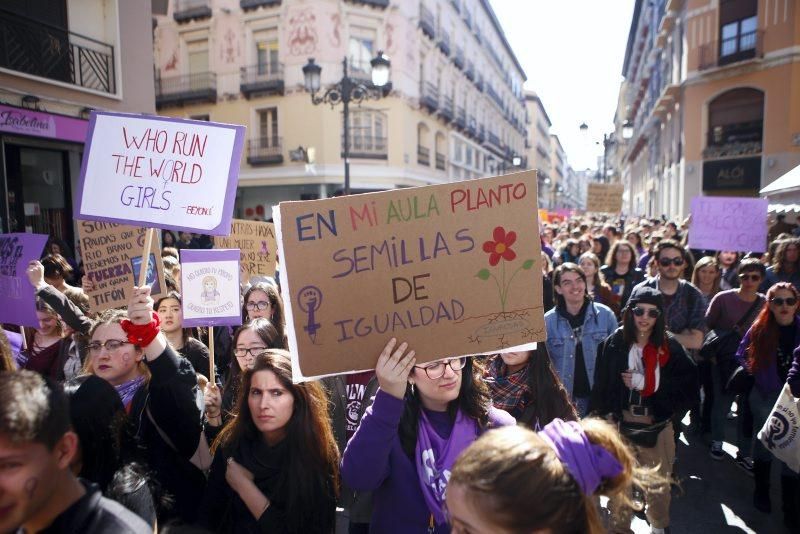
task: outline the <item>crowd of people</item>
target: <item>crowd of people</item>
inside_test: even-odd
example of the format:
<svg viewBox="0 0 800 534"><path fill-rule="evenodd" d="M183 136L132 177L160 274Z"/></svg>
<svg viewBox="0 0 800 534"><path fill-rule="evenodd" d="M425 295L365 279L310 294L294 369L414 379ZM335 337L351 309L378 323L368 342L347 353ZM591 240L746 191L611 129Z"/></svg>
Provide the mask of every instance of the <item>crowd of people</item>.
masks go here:
<svg viewBox="0 0 800 534"><path fill-rule="evenodd" d="M413 338L388 340L373 370L294 384L281 293L273 273L262 273L241 287L241 327L215 327L213 381L208 330L183 326L178 248L202 248L210 244L189 233L161 235L167 291L155 302L147 286L134 288L126 308L92 313L87 295L92 287L65 243L49 243L42 258L29 264L26 274L35 292L39 327L23 331L7 324L0 336L0 532L179 532L396 533L630 532L633 513L643 513L653 532L669 532L672 488L676 483L676 442L685 431L707 440L711 459L725 462L725 427L735 418L736 464L753 477L753 506L770 514L771 454L756 437L786 383L800 397L800 239L787 232L773 234L766 253L692 250L685 245L692 226L654 219L606 220L575 218L541 224L543 304L547 339L532 350L418 363ZM780 477L783 520L789 531L800 531L800 477L784 464Z"/></svg>

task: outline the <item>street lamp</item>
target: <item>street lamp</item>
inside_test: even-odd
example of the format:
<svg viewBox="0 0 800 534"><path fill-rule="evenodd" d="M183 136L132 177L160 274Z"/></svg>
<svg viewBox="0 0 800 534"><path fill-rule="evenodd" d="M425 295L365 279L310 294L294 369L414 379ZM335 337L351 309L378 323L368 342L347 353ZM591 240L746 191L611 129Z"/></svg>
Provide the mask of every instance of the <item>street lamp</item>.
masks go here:
<svg viewBox="0 0 800 534"><path fill-rule="evenodd" d="M341 102L343 106L344 134L343 150L344 156L344 195L350 195L350 179L349 164L350 150L349 127L349 103L353 102L358 104L367 99L378 99L384 96L383 90L389 82L390 60L382 51L378 51L377 56L370 61L371 69L372 89L360 81L349 77L348 72L348 61L346 56L342 61L343 69L343 78L337 83L328 89L319 97L316 93L321 89L321 66L315 63L315 58L309 58L307 64L302 67L305 90L311 93L312 104L317 105L327 102L332 107Z"/></svg>
<svg viewBox="0 0 800 534"><path fill-rule="evenodd" d="M633 125L630 120L626 120L622 126L622 135L623 139L627 140L632 138L633 134Z"/></svg>

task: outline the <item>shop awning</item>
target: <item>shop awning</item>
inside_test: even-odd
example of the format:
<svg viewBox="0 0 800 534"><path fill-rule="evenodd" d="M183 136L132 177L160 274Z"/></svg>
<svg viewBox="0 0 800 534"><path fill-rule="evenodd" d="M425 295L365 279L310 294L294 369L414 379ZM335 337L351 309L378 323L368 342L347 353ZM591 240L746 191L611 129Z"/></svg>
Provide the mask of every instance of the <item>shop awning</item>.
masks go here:
<svg viewBox="0 0 800 534"><path fill-rule="evenodd" d="M767 197L777 195L794 192L800 192L800 164L798 166L777 179L764 188L760 190L760 194Z"/></svg>

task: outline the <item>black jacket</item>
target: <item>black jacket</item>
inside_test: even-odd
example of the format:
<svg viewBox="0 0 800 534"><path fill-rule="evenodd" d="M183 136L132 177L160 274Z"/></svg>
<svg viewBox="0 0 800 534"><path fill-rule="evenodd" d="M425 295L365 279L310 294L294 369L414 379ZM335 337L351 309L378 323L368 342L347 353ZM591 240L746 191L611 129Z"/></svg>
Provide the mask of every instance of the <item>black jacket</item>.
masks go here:
<svg viewBox="0 0 800 534"><path fill-rule="evenodd" d="M123 534L152 534L153 530L144 520L117 502L104 498L97 485L81 481L86 489L86 494L58 516L49 527L41 531L42 534L71 534L75 533L88 534L104 534L108 533Z"/></svg>
<svg viewBox="0 0 800 534"><path fill-rule="evenodd" d="M696 365L683 348L672 336L668 334L668 347L670 355L668 363L660 369L660 385L658 390L648 398L648 404L653 410L655 422L660 422L671 418L674 413L683 413L699 402L699 383ZM624 341L622 326L598 346L594 382L590 399L589 412L602 417L609 415L620 417L622 411L628 407L630 392L622 380L621 373L627 370L629 350Z"/></svg>
<svg viewBox="0 0 800 534"><path fill-rule="evenodd" d="M631 268L623 278L625 281L625 288L623 294L620 296L615 296L615 303L619 305L620 310L624 308L634 287L645 279L644 271L638 268ZM611 266L605 265L600 270L603 279L611 286L613 286L613 280L619 277Z"/></svg>

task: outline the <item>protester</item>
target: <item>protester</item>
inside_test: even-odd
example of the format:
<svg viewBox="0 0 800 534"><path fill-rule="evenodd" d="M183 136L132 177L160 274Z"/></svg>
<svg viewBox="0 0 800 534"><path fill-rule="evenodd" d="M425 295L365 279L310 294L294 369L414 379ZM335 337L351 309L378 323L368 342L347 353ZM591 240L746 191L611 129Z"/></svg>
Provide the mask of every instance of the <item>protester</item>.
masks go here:
<svg viewBox="0 0 800 534"><path fill-rule="evenodd" d="M63 273L66 281L72 284L77 283L81 275L78 263L68 244L63 240L57 237L51 236L46 244L44 249L45 257L50 256L60 256L66 263L68 267Z"/></svg>
<svg viewBox="0 0 800 534"><path fill-rule="evenodd" d="M720 291L721 271L715 258L706 255L695 263L693 272L691 282L700 292L703 300L703 312L705 313L712 298Z"/></svg>
<svg viewBox="0 0 800 534"><path fill-rule="evenodd" d="M464 451L453 467L447 493L447 503L453 534L526 533L536 532L598 534L606 532L595 501L599 496L622 497L624 504L631 504L626 498L634 485L653 493L669 491L668 483L639 466L630 447L624 443L614 428L607 422L591 418L578 423L555 420L538 433L518 427L510 427L489 431Z"/></svg>
<svg viewBox="0 0 800 534"><path fill-rule="evenodd" d="M68 401L62 390L51 381L34 372L24 370L12 373L0 373L0 465L4 466L0 478L0 490L3 506L0 516L0 532L47 532L93 534L97 533L146 534L154 532L143 520L117 503L103 497L98 485L77 479L71 468L78 454L78 437L70 428Z"/></svg>
<svg viewBox="0 0 800 534"><path fill-rule="evenodd" d="M379 355L376 370L379 386L373 405L368 410L355 434L348 444L342 459L342 478L354 490L374 491L371 531L386 533L427 532L443 533L449 531L443 506L448 474L458 454L488 428L514 424L511 416L490 406L488 389L471 358L455 358L416 366L415 351L406 352L408 344L399 344L393 337Z"/></svg>
<svg viewBox="0 0 800 534"><path fill-rule="evenodd" d="M597 236L593 238L592 252L604 261L607 257L611 245L608 238L604 236Z"/></svg>
<svg viewBox="0 0 800 534"><path fill-rule="evenodd" d="M796 227L796 225L786 222L785 218L787 217L783 213L776 215L776 221L773 225L769 227L768 234L768 241L775 241L779 235L784 233L788 234L792 234Z"/></svg>
<svg viewBox="0 0 800 534"><path fill-rule="evenodd" d="M613 293L611 288L600 275L600 268L601 266L599 258L592 252L585 252L579 259L579 265L586 276L587 286L587 293L593 301L607 306L614 312L615 316L619 317L620 309L619 304Z"/></svg>
<svg viewBox="0 0 800 534"><path fill-rule="evenodd" d="M717 253L716 258L721 269L720 290L729 290L739 287L739 282L737 274L737 269L740 259L740 253L733 251L721 251Z"/></svg>
<svg viewBox="0 0 800 534"><path fill-rule="evenodd" d="M243 297L242 316L245 322L258 318L267 318L278 331L281 337L285 339L285 318L282 299L276 287L270 284L259 282L248 288Z"/></svg>
<svg viewBox="0 0 800 534"><path fill-rule="evenodd" d="M16 366L14 362L14 356L12 348L5 330L0 330L0 373L8 371L16 371Z"/></svg>
<svg viewBox="0 0 800 534"><path fill-rule="evenodd" d="M217 532L255 532L330 533L334 529L339 456L327 413L327 398L321 386L313 381L293 385L290 355L286 351L272 349L258 355L252 367L243 373L241 391L237 400L237 415L227 424L214 443L214 459L202 508L201 523Z"/></svg>
<svg viewBox="0 0 800 534"><path fill-rule="evenodd" d="M778 243L775 254L770 256L770 265L767 269L767 274L760 288L760 292L765 292L777 282L788 282L793 284L796 288L800 288L800 238L793 238L783 240Z"/></svg>
<svg viewBox="0 0 800 534"><path fill-rule="evenodd" d="M535 350L516 352L508 352L495 355L491 358L487 367L486 377L490 389L493 407L505 411L516 419L518 424L523 424L533 429L539 429L557 418L565 420L577 420L577 414L571 402L567 391L554 371L545 343L538 343Z"/></svg>
<svg viewBox="0 0 800 534"><path fill-rule="evenodd" d="M161 230L161 242L162 248L176 247L177 243L177 239L175 235L172 231L168 230Z"/></svg>
<svg viewBox="0 0 800 534"><path fill-rule="evenodd" d="M75 304L79 306L84 313L88 313L89 309L89 297L81 288L72 286L66 283L66 280L72 278L73 269L63 256L57 255L47 255L41 259L41 263L44 269L44 278L47 283L59 291L67 295Z"/></svg>
<svg viewBox="0 0 800 534"><path fill-rule="evenodd" d="M601 274L610 287L615 298L615 303L620 310L625 307L633 287L644 280L644 272L636 266L637 262L637 255L633 246L628 241L620 240L613 245L606 258L606 264L601 269Z"/></svg>
<svg viewBox="0 0 800 534"><path fill-rule="evenodd" d="M755 428L760 429L770 415L794 362L794 350L800 343L800 320L797 316L800 295L794 285L787 282L779 282L769 289L766 296L767 302L740 343L736 358L748 373L754 377L754 385L749 394L749 400L753 415ZM771 513L770 484L771 455L761 442L755 439L753 451L755 484L753 498L754 507L764 513ZM798 487L797 473L792 473L784 464L781 476L784 521L793 524L797 529L800 511L797 506Z"/></svg>
<svg viewBox="0 0 800 534"><path fill-rule="evenodd" d="M592 301L586 291L586 275L575 263L567 263L558 267L554 274L554 287L557 294L556 307L545 314L544 318L547 335L547 347L553 366L581 417L586 414L594 377L597 346L617 328L617 320L610 308Z"/></svg>
<svg viewBox="0 0 800 534"><path fill-rule="evenodd" d="M150 286L132 289L127 311L109 310L101 315L90 331L89 356L86 363L87 371L104 379L116 388L129 416L127 426L137 440L139 461L158 479L167 494L175 499L173 510L159 510L159 523L176 516L186 521L194 519L202 493L204 482L203 473L189 461L199 448L202 429L201 413L197 405L197 379L190 363L176 354L159 328L158 316L153 312L153 302L150 296Z"/></svg>
<svg viewBox="0 0 800 534"><path fill-rule="evenodd" d="M640 232L635 230L631 230L626 233L626 238L629 243L634 247L637 257L641 257L646 252Z"/></svg>
<svg viewBox="0 0 800 534"><path fill-rule="evenodd" d="M210 355L208 347L190 335L189 329L183 328L182 300L180 293L170 291L167 295L158 300L155 305L160 322L160 327L173 349L190 362L196 373L208 377L210 371L209 362Z"/></svg>
<svg viewBox="0 0 800 534"><path fill-rule="evenodd" d="M670 479L675 455L675 440L672 419L676 413L683 413L698 402L698 383L696 367L679 342L666 329L663 297L660 290L639 285L632 293L623 315L623 325L599 346L590 406L590 412L602 417L612 417L620 422L620 431L637 446L637 456L642 465L656 468L665 479ZM653 531L669 527L670 492L652 493L645 492L647 505L646 514ZM619 499L613 497L608 507L611 511L611 532L630 532L631 513Z"/></svg>
<svg viewBox="0 0 800 534"><path fill-rule="evenodd" d="M568 239L560 248L557 257L558 258L557 262L559 265L565 263L576 263L580 254L580 249L578 241L574 239Z"/></svg>
<svg viewBox="0 0 800 534"><path fill-rule="evenodd" d="M29 329L26 333L26 342L27 348L22 350L20 354L20 361L17 362L20 369L26 369L35 371L54 380L58 378L59 372L59 355L63 349L65 332L63 324L59 316L50 306L40 299L36 300L36 313L39 323L39 328Z"/></svg>

